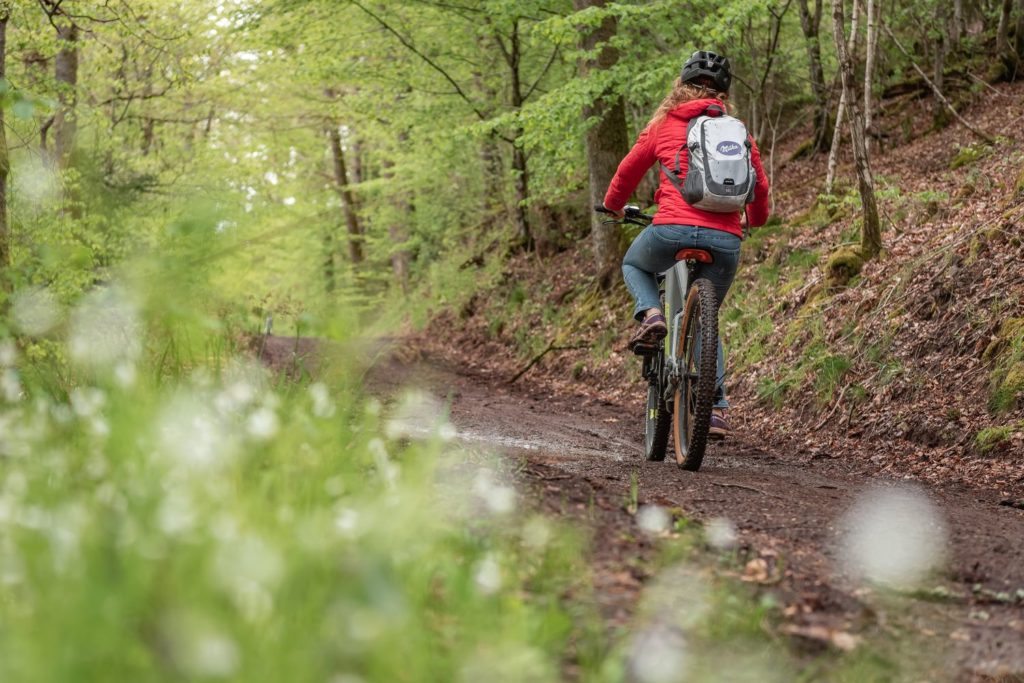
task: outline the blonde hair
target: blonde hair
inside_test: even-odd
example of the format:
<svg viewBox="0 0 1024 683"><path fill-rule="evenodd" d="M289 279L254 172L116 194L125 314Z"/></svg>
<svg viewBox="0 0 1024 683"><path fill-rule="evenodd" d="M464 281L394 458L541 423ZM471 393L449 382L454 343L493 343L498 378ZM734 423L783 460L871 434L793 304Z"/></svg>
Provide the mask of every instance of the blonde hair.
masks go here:
<svg viewBox="0 0 1024 683"><path fill-rule="evenodd" d="M723 102L728 111L727 93L723 93L707 86L683 82L681 78L677 78L674 83L672 91L666 96L656 110L648 125L653 126L661 123L669 113L681 104L685 102L701 99L717 99Z"/></svg>

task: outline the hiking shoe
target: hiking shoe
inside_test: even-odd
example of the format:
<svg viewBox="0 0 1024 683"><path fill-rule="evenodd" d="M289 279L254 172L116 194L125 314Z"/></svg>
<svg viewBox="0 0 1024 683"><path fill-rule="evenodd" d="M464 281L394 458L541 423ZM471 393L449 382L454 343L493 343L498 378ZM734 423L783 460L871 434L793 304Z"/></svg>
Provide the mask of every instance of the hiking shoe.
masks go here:
<svg viewBox="0 0 1024 683"><path fill-rule="evenodd" d="M718 408L714 408L712 412L708 434L710 438L717 439L724 439L731 430L725 417L725 413L724 409Z"/></svg>
<svg viewBox="0 0 1024 683"><path fill-rule="evenodd" d="M655 353L660 343L667 335L666 319L662 314L649 316L643 321L634 334L628 345L629 350L638 355L643 355Z"/></svg>

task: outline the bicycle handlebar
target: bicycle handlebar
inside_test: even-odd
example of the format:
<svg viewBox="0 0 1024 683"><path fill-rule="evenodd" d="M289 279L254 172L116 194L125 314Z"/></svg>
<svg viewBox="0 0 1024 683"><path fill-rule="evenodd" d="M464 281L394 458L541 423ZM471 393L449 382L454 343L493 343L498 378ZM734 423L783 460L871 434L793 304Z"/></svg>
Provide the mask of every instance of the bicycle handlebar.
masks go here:
<svg viewBox="0 0 1024 683"><path fill-rule="evenodd" d="M651 215L643 214L638 206L634 205L626 205L623 209L624 217L619 221L611 221L615 222L631 223L639 225L646 225L643 221L649 222L655 218ZM594 211L598 213L609 215L615 215L602 204L594 206Z"/></svg>

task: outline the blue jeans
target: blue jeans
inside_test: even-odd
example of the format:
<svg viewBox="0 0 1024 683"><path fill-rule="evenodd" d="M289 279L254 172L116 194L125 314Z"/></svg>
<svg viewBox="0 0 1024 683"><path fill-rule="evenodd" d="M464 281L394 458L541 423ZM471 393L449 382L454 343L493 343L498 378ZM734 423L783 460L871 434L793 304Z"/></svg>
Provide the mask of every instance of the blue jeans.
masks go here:
<svg viewBox="0 0 1024 683"><path fill-rule="evenodd" d="M741 241L739 237L721 230L684 225L651 225L644 229L627 250L622 267L625 283L635 300L634 317L641 320L646 309L662 308L656 274L667 271L675 264L675 252L685 248L705 249L713 255L713 264L697 263L693 273L694 279L703 277L710 280L715 289L717 301L721 305L734 279L739 261ZM715 408L729 408L724 389L725 369L724 349L719 335ZM699 348L694 351L699 354Z"/></svg>

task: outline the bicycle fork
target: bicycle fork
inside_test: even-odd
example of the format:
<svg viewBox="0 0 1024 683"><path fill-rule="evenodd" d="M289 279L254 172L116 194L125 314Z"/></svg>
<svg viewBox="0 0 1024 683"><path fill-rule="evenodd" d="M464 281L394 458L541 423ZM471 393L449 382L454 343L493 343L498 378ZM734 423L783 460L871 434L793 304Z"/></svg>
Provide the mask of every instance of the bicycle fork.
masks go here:
<svg viewBox="0 0 1024 683"><path fill-rule="evenodd" d="M689 286L690 274L688 263L678 260L666 274L665 285L665 308L668 313L668 333L665 354L665 363L667 380L665 388L667 397L671 396L681 380L681 369L677 362L680 340L679 331L683 323L684 307Z"/></svg>

